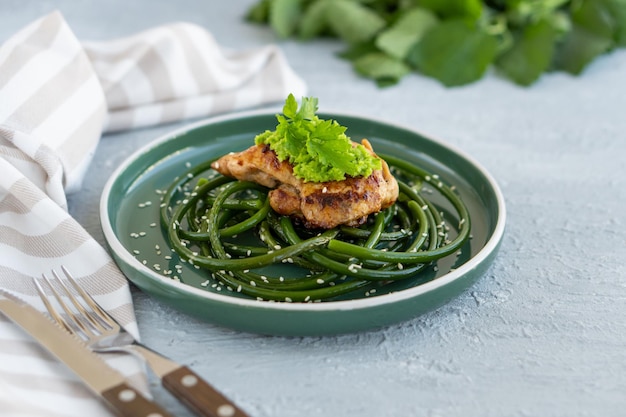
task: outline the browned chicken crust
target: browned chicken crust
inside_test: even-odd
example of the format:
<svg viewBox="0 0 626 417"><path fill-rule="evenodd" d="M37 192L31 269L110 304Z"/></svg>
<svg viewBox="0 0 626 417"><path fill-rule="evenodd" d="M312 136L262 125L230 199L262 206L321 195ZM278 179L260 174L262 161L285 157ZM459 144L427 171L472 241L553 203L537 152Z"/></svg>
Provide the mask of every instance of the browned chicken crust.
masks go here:
<svg viewBox="0 0 626 417"><path fill-rule="evenodd" d="M387 163L382 160L382 169L376 170L368 177L350 177L342 181L316 182L306 182L294 176L292 165L286 161L279 161L275 153L266 145L255 145L242 152L225 155L212 164L212 168L226 176L233 177L239 180L256 182L273 190L269 192L270 206L279 214L295 217L301 220L306 227L328 229L341 225L357 226L365 222L369 214L375 213L392 205L398 197L398 184L390 172ZM368 140L363 139L362 143L370 152L374 153Z"/></svg>

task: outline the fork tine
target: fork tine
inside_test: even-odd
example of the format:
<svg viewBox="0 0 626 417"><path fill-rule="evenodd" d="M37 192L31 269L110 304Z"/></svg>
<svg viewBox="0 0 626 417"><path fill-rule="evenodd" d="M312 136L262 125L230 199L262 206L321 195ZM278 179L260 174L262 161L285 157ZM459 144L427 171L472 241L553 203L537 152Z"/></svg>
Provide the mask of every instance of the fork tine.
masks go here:
<svg viewBox="0 0 626 417"><path fill-rule="evenodd" d="M90 295L78 284L69 271L65 266L60 266L68 280L74 288L80 295L85 303L91 308L95 316L102 320L105 324L112 328L119 327L116 321L102 308L100 306L91 295Z"/></svg>
<svg viewBox="0 0 626 417"><path fill-rule="evenodd" d="M56 300L66 314L70 321L63 318L57 311L55 315L65 321L65 326L69 328L72 332L78 331L87 337L93 333L77 316L69 307L46 274L42 274L42 277L47 284ZM42 286L42 291L40 295L43 294L44 297L46 297ZM56 311L53 306L49 303L52 309Z"/></svg>
<svg viewBox="0 0 626 417"><path fill-rule="evenodd" d="M69 323L63 316L59 314L57 310L53 307L48 298L43 288L37 279L32 278L34 283L37 291L48 312L55 321L61 325L68 331L73 333L74 331L73 327Z"/></svg>
<svg viewBox="0 0 626 417"><path fill-rule="evenodd" d="M59 276L55 270L52 270L52 275L56 278L56 282L61 286L65 294L69 299L78 312L81 317L89 323L87 324L94 327L96 331L101 332L107 329L95 318L93 313L87 310L70 290L65 283L63 279ZM84 298L84 294L79 294L80 296ZM73 284L75 287L76 285L74 282Z"/></svg>

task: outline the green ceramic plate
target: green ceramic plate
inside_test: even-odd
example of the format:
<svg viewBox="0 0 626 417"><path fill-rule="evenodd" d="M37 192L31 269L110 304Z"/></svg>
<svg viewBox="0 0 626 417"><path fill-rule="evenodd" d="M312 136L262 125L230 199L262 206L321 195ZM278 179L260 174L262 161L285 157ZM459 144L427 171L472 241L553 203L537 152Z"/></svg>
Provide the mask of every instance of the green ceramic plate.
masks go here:
<svg viewBox="0 0 626 417"><path fill-rule="evenodd" d="M232 151L242 150L252 145L255 134L276 127L275 112L250 112L231 116L211 119L197 123L156 140L127 159L106 184L101 201L101 221L106 241L115 260L129 279L141 289L185 312L224 326L244 331L268 334L297 335L319 335L353 332L380 327L408 319L440 306L463 291L484 273L494 259L504 231L505 209L502 194L490 174L472 159L458 150L406 128L347 114L319 114L323 118L333 118L348 127L347 134L354 140L368 138L378 153L400 156L440 176L442 180L455 187L468 207L472 222L472 236L459 255L440 261L436 267L423 272L414 278L384 287L375 293L355 292L336 300L314 303L284 303L257 301L212 283L205 272L180 261L170 248L159 225L160 190L165 189L174 178L190 166ZM286 265L276 268L291 268Z"/></svg>

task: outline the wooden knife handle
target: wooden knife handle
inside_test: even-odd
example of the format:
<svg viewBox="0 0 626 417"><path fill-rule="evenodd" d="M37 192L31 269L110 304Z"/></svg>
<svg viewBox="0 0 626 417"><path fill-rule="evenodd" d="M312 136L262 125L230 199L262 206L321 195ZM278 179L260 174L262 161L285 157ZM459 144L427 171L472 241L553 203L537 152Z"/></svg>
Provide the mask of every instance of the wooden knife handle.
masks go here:
<svg viewBox="0 0 626 417"><path fill-rule="evenodd" d="M121 417L174 417L157 404L147 399L139 392L124 382L103 392L102 396L107 402L110 407Z"/></svg>
<svg viewBox="0 0 626 417"><path fill-rule="evenodd" d="M250 417L227 398L185 365L161 377L163 386L201 417Z"/></svg>

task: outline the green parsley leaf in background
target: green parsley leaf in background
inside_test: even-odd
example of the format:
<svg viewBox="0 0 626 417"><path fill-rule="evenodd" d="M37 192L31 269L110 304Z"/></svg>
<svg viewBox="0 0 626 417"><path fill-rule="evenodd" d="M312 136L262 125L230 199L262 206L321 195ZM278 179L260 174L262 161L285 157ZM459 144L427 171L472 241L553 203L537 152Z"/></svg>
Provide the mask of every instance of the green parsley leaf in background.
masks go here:
<svg viewBox="0 0 626 417"><path fill-rule="evenodd" d="M248 21L269 25L280 38L294 37L303 41L319 37L335 37L346 45L346 50L339 56L352 62L355 70L361 76L375 80L381 88L394 84L413 71L431 77L450 87L472 83L482 78L491 66L499 74L522 86L528 86L540 79L542 74L551 71L564 71L577 75L599 56L617 48L626 46L626 0L260 0L247 11Z"/></svg>
<svg viewBox="0 0 626 417"><path fill-rule="evenodd" d="M486 70L495 58L498 44L496 38L480 30L476 25L465 20L457 18L443 22L427 32L409 55L408 59L410 63L422 73L437 79L447 86L456 86L471 83L481 78Z"/></svg>
<svg viewBox="0 0 626 417"><path fill-rule="evenodd" d="M420 41L424 34L432 28L438 23L438 19L434 13L427 9L417 7L408 10L404 13L399 15L398 19L390 25L376 37L375 45L383 52L392 57L399 59L405 59L412 47Z"/></svg>
<svg viewBox="0 0 626 417"><path fill-rule="evenodd" d="M549 67L553 59L555 41L557 36L557 32L552 23L546 20L541 20L525 27L521 32L512 47L499 56L496 63L497 67L507 76L516 83L526 86L535 82Z"/></svg>
<svg viewBox="0 0 626 417"><path fill-rule="evenodd" d="M372 38L381 30L385 27L386 23L384 19L364 5L354 1L346 0L334 0L327 2L325 17L328 25L337 36L346 42L350 44L367 41Z"/></svg>
<svg viewBox="0 0 626 417"><path fill-rule="evenodd" d="M615 45L615 34L618 26L609 6L610 0L583 0L575 2L571 5L571 20L573 25L572 29L566 38L557 57L557 67L573 74L580 74L587 65L598 56L610 50Z"/></svg>

